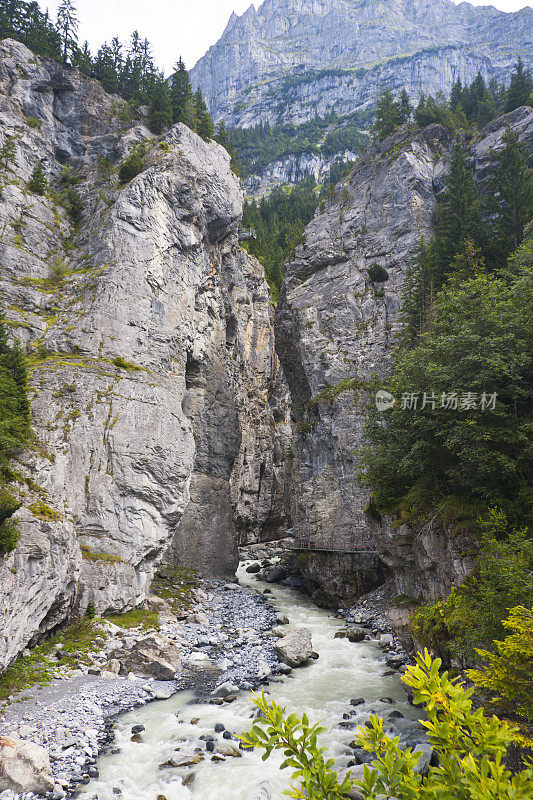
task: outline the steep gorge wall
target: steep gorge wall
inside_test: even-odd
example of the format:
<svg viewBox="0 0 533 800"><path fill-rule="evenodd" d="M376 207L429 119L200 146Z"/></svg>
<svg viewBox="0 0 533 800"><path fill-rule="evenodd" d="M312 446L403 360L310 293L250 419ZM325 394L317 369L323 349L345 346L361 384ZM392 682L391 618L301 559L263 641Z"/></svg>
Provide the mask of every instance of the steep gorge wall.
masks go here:
<svg viewBox="0 0 533 800"><path fill-rule="evenodd" d="M237 539L260 537L265 529L281 530L285 524L284 460L287 413L283 403L283 379L273 348L272 310L261 266L239 248L237 234L242 208L242 192L230 169L226 151L179 124L157 141L142 124L132 126L119 120L120 101L74 69L38 59L21 44L7 40L0 44L0 144L10 135L15 144L15 159L1 175L0 220L1 291L9 324L22 342L30 358L30 395L36 442L20 459L22 509L17 514L23 534L15 551L0 559L0 669L32 639L93 603L98 611L129 608L143 600L158 563L167 550L204 574L231 575L237 562ZM55 188L64 163L74 171L84 206L80 225L75 226L52 190L42 197L27 191L26 182L40 159ZM126 186L118 186L116 171L100 155L117 164L137 141L148 142L144 170Z"/></svg>
<svg viewBox="0 0 533 800"><path fill-rule="evenodd" d="M436 526L395 527L389 518L378 523L364 512L370 495L357 481L369 398L361 383L376 373L385 375L391 368L391 357L398 329L403 279L421 233L429 239L436 196L443 186L452 144L451 132L441 126L433 125L413 135L403 130L366 152L318 212L305 231L304 241L287 267L276 316L276 347L290 386L293 408L297 416L295 450L297 463L293 515L296 539L336 547L347 552L344 557L306 554L300 559L302 570L317 598L334 603L340 598L350 599L383 578L383 564L394 575L399 592L431 598L443 595L467 574L473 563L473 544L462 537L454 538ZM533 154L533 109L522 108L489 124L483 137L471 146L471 159L478 179L484 175L491 159L491 148L497 149L507 125L515 129ZM373 283L367 271L375 263L388 272L387 282ZM376 549L376 555L356 552L361 548Z"/></svg>

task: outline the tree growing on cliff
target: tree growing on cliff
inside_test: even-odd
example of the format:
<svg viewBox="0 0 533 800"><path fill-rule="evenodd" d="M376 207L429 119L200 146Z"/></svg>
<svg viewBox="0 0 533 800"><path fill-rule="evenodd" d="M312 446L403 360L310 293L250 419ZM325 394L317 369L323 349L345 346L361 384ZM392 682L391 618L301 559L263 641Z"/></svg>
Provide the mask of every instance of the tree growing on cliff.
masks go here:
<svg viewBox="0 0 533 800"><path fill-rule="evenodd" d="M511 77L506 99L505 110L508 113L523 105L526 105L531 102L531 97L533 90L533 79L529 69L525 69L522 59L519 57L514 67Z"/></svg>
<svg viewBox="0 0 533 800"><path fill-rule="evenodd" d="M379 140L382 140L393 133L403 123L403 111L400 103L394 99L394 96L390 88L386 87L381 93L377 103L376 112L374 123L374 130Z"/></svg>
<svg viewBox="0 0 533 800"><path fill-rule="evenodd" d="M492 193L491 210L494 223L494 234L491 238L490 251L494 264L503 265L508 257L522 242L525 227L533 218L533 171L529 168L527 147L520 141L517 132L507 128L502 137L503 146L495 153L491 173Z"/></svg>
<svg viewBox="0 0 533 800"><path fill-rule="evenodd" d="M192 129L196 128L196 122L194 99L193 93L188 72L181 57L180 57L174 73L171 78L171 85L170 92L172 107L172 118L174 124L180 122L186 125Z"/></svg>
<svg viewBox="0 0 533 800"><path fill-rule="evenodd" d="M172 105L169 91L167 83L162 73L160 73L157 78L152 95L149 114L149 125L150 129L154 134L159 135L172 124Z"/></svg>
<svg viewBox="0 0 533 800"><path fill-rule="evenodd" d="M195 113L197 122L196 127L196 131L204 140L209 141L214 137L214 125L201 91L199 86L194 96Z"/></svg>
<svg viewBox="0 0 533 800"><path fill-rule="evenodd" d="M29 181L28 182L28 189L36 194L43 195L45 194L47 187L47 180L42 163L40 160L33 170Z"/></svg>
<svg viewBox="0 0 533 800"><path fill-rule="evenodd" d="M62 53L62 59L65 64L75 53L78 46L78 22L76 8L73 0L62 0L58 8L57 17L57 27L61 37Z"/></svg>
<svg viewBox="0 0 533 800"><path fill-rule="evenodd" d="M435 298L430 327L421 335L417 346L397 351L392 380L377 381L376 386L392 393L399 400L391 410L380 413L371 408L368 429L370 444L365 456L366 480L371 487L374 501L381 511L399 509L412 516L434 514L447 506L470 508L473 521L487 506L501 507L512 521L533 525L531 494L527 477L533 469L533 453L530 446L533 393L533 329L526 321L533 317L533 265L523 265L517 275L493 276L484 271L461 282L449 282Z"/></svg>

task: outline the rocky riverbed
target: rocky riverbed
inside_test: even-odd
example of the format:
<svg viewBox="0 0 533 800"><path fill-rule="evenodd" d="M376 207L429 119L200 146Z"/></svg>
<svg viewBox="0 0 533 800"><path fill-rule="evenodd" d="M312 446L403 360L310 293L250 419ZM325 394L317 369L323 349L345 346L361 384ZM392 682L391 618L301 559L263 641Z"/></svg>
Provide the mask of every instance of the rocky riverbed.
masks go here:
<svg viewBox="0 0 533 800"><path fill-rule="evenodd" d="M211 700L215 704L233 701L239 689L249 689L257 685L281 665L274 651L275 638L269 633L276 621L276 614L270 609L264 596L238 584L206 581L194 592L195 604L181 621L173 617L165 603L157 630L124 630L108 621L101 623L107 635L101 650L91 657L92 666L77 669L46 687L15 698L0 720L0 734L8 751L28 741L49 753L49 769L46 756L39 762L40 751L34 749L28 756L28 768L18 776L21 788L32 787L34 791L20 792L5 790L0 793L1 800L13 800L18 796L30 800L38 793L45 793L54 800L59 800L99 774L96 765L97 756L113 744L114 716L157 699L166 699L180 689L193 688L199 696L208 695L218 684L227 687ZM168 678L164 681L147 675L151 670ZM174 659L176 651L180 654L181 668ZM141 656L153 654L151 662ZM36 758L40 768L32 768ZM153 652L157 644L160 652Z"/></svg>
<svg viewBox="0 0 533 800"><path fill-rule="evenodd" d="M178 615L170 603L153 596L150 603L159 609L158 629L123 629L107 620L102 621L103 635L101 649L90 656L91 664L53 681L51 685L32 692L32 698L17 697L0 720L0 744L4 743L3 757L13 748L29 747L27 772L20 775L20 792L9 789L0 792L0 800L31 800L42 793L52 800L60 800L99 778L99 757L103 752L121 754L116 739L145 742L144 725L131 725L121 732L121 715L155 700L167 699L180 690L192 690L190 702L219 707L227 726L212 730L193 728L186 742L189 751L172 756L168 762L170 770L190 769L190 765L176 763L187 756L210 748L214 761L234 760L229 750L228 705L236 700L236 719L240 713L238 706L247 690L285 679L292 671L291 665L308 664L327 653L314 652L310 631L300 627L287 633L287 615L277 612L270 602L277 593L276 583L294 590L300 584L297 574L285 571L287 542L253 545L240 553L246 560L241 570L249 586L207 580L191 592L192 606ZM361 599L354 607L334 611L337 622L330 635L339 640L379 647L381 653L376 660L376 681L383 684L404 672L410 659L392 630L388 613L390 594L386 586ZM424 735L414 717L409 717L395 695L347 697L334 725L348 738L337 751L337 768L357 771L370 757L348 740L358 726L377 711L386 719L389 731L400 736L403 744L423 749L421 764L427 766L432 753L424 742Z"/></svg>

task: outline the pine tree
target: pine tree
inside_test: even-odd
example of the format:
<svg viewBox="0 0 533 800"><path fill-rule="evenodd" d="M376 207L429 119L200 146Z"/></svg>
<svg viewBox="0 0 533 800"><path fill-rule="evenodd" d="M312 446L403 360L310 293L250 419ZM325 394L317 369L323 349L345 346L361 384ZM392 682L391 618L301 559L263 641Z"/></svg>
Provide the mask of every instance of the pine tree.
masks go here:
<svg viewBox="0 0 533 800"><path fill-rule="evenodd" d="M451 92L450 97L450 106L452 111L455 111L462 102L463 89L462 84L460 79L454 82Z"/></svg>
<svg viewBox="0 0 533 800"><path fill-rule="evenodd" d="M402 294L402 307L400 313L400 319L402 324L401 345L406 346L413 346L427 327L431 319L431 311L434 295L433 260L431 246L422 235L417 244L414 261L409 264L407 268Z"/></svg>
<svg viewBox="0 0 533 800"><path fill-rule="evenodd" d="M85 41L82 48L77 50L73 58L73 65L79 67L81 71L88 75L92 75L93 64L88 42Z"/></svg>
<svg viewBox="0 0 533 800"><path fill-rule="evenodd" d="M77 47L77 39L78 23L76 9L73 0L62 0L59 6L57 16L57 27L61 37L62 47L62 59L64 63L75 54Z"/></svg>
<svg viewBox="0 0 533 800"><path fill-rule="evenodd" d="M47 181L42 162L39 161L33 171L28 184L28 189L36 194L43 195L45 194L47 186Z"/></svg>
<svg viewBox="0 0 533 800"><path fill-rule="evenodd" d="M194 129L196 123L194 109L194 104L193 93L188 73L186 69L183 61L180 56L174 73L172 77L170 93L172 105L172 117L174 123L180 122Z"/></svg>
<svg viewBox="0 0 533 800"><path fill-rule="evenodd" d="M521 58L519 57L511 77L509 88L507 92L507 99L505 107L506 114L523 105L527 104L530 95L533 90L533 80L531 76L530 71L525 69Z"/></svg>
<svg viewBox="0 0 533 800"><path fill-rule="evenodd" d="M396 130L402 122L401 117L400 108L398 104L394 99L392 91L387 87L382 92L377 104L374 127L378 137L381 141Z"/></svg>
<svg viewBox="0 0 533 800"><path fill-rule="evenodd" d="M496 217L496 235L492 237L492 250L496 261L503 264L511 252L519 246L522 240L525 226L533 216L533 174L528 165L528 154L526 146L521 143L517 132L507 128L502 137L503 148L497 151L492 171L493 191L493 212Z"/></svg>
<svg viewBox="0 0 533 800"><path fill-rule="evenodd" d="M11 136L6 136L4 141L0 149L0 170L5 171L12 171L11 163L15 160L16 150L15 139Z"/></svg>
<svg viewBox="0 0 533 800"><path fill-rule="evenodd" d="M453 151L445 190L439 200L436 215L435 236L433 250L435 261L435 286L439 290L450 271L453 260L457 254L464 252L466 242L470 241L475 245L484 249L486 237L481 215L480 195L474 183L473 171L467 163L465 153L461 145L456 145Z"/></svg>
<svg viewBox="0 0 533 800"><path fill-rule="evenodd" d="M93 67L93 76L102 83L103 87L110 93L116 93L119 88L119 78L111 49L106 42L100 48L97 53Z"/></svg>
<svg viewBox="0 0 533 800"><path fill-rule="evenodd" d="M172 124L172 106L168 86L163 74L159 74L152 95L149 117L149 128L154 134L159 135Z"/></svg>
<svg viewBox="0 0 533 800"><path fill-rule="evenodd" d="M403 124L409 121L413 112L413 108L408 95L404 87L400 95L399 104L399 116L402 124Z"/></svg>
<svg viewBox="0 0 533 800"><path fill-rule="evenodd" d="M201 91L199 86L194 96L194 103L196 116L197 120L196 131L204 140L208 141L214 137L214 125Z"/></svg>

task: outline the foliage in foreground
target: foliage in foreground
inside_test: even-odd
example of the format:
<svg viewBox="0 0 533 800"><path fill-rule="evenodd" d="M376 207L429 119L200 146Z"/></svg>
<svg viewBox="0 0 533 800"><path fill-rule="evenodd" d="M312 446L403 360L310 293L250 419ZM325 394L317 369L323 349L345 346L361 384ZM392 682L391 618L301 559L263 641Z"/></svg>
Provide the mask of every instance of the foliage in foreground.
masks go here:
<svg viewBox="0 0 533 800"><path fill-rule="evenodd" d="M531 730L527 728L533 721L533 607L517 606L510 611L509 618L503 621L503 625L510 633L502 640L494 641L496 652L478 649L477 653L486 664L481 668L468 670L467 675L483 693L490 697L490 706L507 718L515 720L523 725L524 732L518 740L522 744L533 748L533 741Z"/></svg>
<svg viewBox="0 0 533 800"><path fill-rule="evenodd" d="M516 729L495 717L487 718L482 708L472 711L472 690L466 690L458 678L450 679L447 672L440 674L440 659L433 660L426 651L417 655L416 664L408 669L402 681L414 691L414 703L424 705L428 720L421 722L427 730L428 739L438 758L439 766L430 766L427 776L423 776L415 770L421 754L399 748L399 737L391 738L384 730L384 722L376 715L372 716L368 727L358 728L357 745L376 756L369 766L365 765L364 778L360 781L339 780L332 760L324 757L325 748L318 746L318 737L325 729L311 724L304 714L301 720L294 713L285 718L283 709L275 703L269 706L264 694L255 701L264 716L255 721L251 731L241 737L246 745L263 749L263 761L276 749L283 750L286 757L280 768L292 768L294 784L288 796L318 800L341 800L352 787L358 789L366 800L376 800L384 796L393 796L401 800L530 800L533 777L533 762L514 776L502 763L508 746L514 741Z"/></svg>

